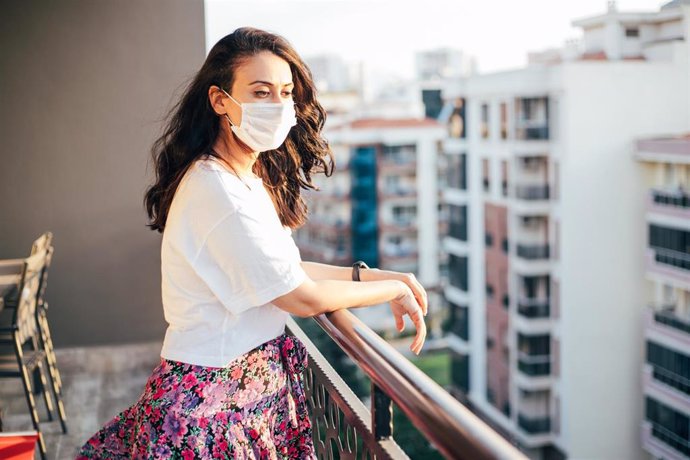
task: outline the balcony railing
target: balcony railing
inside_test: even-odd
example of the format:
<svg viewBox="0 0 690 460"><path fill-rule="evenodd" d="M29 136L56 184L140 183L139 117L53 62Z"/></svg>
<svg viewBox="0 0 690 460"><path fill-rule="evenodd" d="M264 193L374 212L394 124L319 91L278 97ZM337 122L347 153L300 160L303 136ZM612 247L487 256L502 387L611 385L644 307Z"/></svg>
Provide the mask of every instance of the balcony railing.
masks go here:
<svg viewBox="0 0 690 460"><path fill-rule="evenodd" d="M526 432L531 434L546 433L550 432L551 428L551 421L549 416L541 417L529 417L518 412L518 425Z"/></svg>
<svg viewBox="0 0 690 460"><path fill-rule="evenodd" d="M652 375L654 379L676 389L677 390L690 396L690 379L687 378L674 372L652 364Z"/></svg>
<svg viewBox="0 0 690 460"><path fill-rule="evenodd" d="M318 458L374 458L389 459L408 458L394 439L392 420L392 403L396 404L412 423L447 459L527 459L524 455L500 436L346 309L328 314L315 317L316 321L343 351L356 363L372 381L371 406L367 409L293 320L289 320L287 329L304 343L309 354L309 365L305 373L305 388L311 411L313 429Z"/></svg>
<svg viewBox="0 0 690 460"><path fill-rule="evenodd" d="M524 259L533 260L548 259L550 256L550 246L547 244L518 244L516 248L517 256Z"/></svg>
<svg viewBox="0 0 690 460"><path fill-rule="evenodd" d="M529 355L521 352L518 361L518 370L528 376L540 376L549 375L551 370L550 355Z"/></svg>
<svg viewBox="0 0 690 460"><path fill-rule="evenodd" d="M658 323L671 327L687 334L690 334L690 319L681 317L677 315L674 311L670 310L661 310L654 313L654 320Z"/></svg>
<svg viewBox="0 0 690 460"><path fill-rule="evenodd" d="M657 423L652 422L652 427L651 432L652 436L658 439L675 450L690 458L690 440L683 438L672 431Z"/></svg>
<svg viewBox="0 0 690 460"><path fill-rule="evenodd" d="M652 189L651 192L653 203L664 206L670 206L686 208L690 208L690 195L683 190L674 190Z"/></svg>
<svg viewBox="0 0 690 460"><path fill-rule="evenodd" d="M549 185L519 185L515 187L515 194L516 198L524 200L545 200L549 199Z"/></svg>
<svg viewBox="0 0 690 460"><path fill-rule="evenodd" d="M518 314L528 318L548 318L550 315L550 301L546 299L524 298L518 300Z"/></svg>
<svg viewBox="0 0 690 460"><path fill-rule="evenodd" d="M690 270L690 254L670 249L667 249L659 247L653 247L654 253L655 261L661 264L668 265L685 270Z"/></svg>

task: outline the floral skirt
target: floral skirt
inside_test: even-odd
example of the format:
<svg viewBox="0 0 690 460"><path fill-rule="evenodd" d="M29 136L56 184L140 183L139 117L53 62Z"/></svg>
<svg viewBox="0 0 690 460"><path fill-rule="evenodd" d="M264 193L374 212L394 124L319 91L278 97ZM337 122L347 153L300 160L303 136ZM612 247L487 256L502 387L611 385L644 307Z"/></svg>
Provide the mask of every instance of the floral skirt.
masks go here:
<svg viewBox="0 0 690 460"><path fill-rule="evenodd" d="M315 458L310 421L301 376L307 362L307 354L303 344L293 336L282 334L241 356L225 367L206 367L163 359L148 379L143 393L137 402L116 416L91 437L80 449L76 459L265 459L287 458L292 459Z"/></svg>

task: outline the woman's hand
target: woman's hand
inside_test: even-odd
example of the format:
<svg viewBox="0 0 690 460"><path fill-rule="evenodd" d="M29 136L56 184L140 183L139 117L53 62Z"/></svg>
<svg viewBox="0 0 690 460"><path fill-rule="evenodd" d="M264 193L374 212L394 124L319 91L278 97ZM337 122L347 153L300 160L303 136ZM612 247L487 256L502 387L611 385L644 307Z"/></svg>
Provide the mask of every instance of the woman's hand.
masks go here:
<svg viewBox="0 0 690 460"><path fill-rule="evenodd" d="M395 318L396 328L401 333L404 329L404 315L408 315L412 321L416 328L417 333L410 348L415 354L419 354L425 340L426 334L426 326L423 312L412 290L405 284L401 284L402 289L400 295L390 301L391 309Z"/></svg>
<svg viewBox="0 0 690 460"><path fill-rule="evenodd" d="M367 269L365 270L360 270L360 279L363 281L373 281L393 279L394 280L399 280L405 283L412 291L425 316L427 315L428 309L428 297L426 292L413 273L404 273L386 270L374 269Z"/></svg>

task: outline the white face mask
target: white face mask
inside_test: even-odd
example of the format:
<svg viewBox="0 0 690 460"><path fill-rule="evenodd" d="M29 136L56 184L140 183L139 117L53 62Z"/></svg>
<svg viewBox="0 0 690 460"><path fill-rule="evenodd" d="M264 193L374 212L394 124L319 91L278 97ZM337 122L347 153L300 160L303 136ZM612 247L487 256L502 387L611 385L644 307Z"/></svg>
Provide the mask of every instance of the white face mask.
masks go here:
<svg viewBox="0 0 690 460"><path fill-rule="evenodd" d="M242 114L240 126L234 125L226 112L225 116L228 120L235 135L254 151L261 152L278 148L285 140L292 126L297 125L294 106L294 102L290 101L281 103L261 102L239 103L225 91L221 89L231 99L242 108Z"/></svg>

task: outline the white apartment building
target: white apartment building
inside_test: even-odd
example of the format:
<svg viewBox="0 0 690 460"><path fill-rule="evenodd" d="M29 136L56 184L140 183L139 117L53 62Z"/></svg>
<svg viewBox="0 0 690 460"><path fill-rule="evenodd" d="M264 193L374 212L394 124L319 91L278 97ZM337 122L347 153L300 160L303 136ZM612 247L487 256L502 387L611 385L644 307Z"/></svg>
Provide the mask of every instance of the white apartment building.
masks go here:
<svg viewBox="0 0 690 460"><path fill-rule="evenodd" d="M443 201L450 210L450 226L457 229L442 240L448 256L449 282L444 294L457 321L454 342L458 357L457 380L473 408L521 446L532 458L645 459L640 428L645 413L641 374L645 360L644 311L649 292L643 281L647 231L642 224L648 190L638 163L633 157L637 139L664 133L686 132L690 126L690 6L687 1L666 3L658 12L622 13L610 2L608 12L572 22L582 28L583 40L569 42L562 50L531 54L527 68L461 78L444 88L441 121L447 124L448 136L443 145L444 156L461 170L462 178L444 192Z"/></svg>

